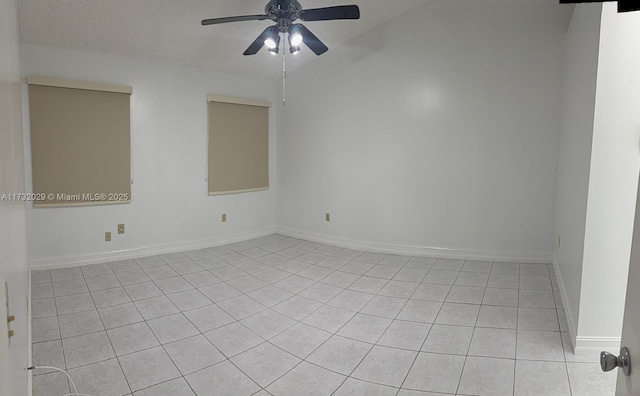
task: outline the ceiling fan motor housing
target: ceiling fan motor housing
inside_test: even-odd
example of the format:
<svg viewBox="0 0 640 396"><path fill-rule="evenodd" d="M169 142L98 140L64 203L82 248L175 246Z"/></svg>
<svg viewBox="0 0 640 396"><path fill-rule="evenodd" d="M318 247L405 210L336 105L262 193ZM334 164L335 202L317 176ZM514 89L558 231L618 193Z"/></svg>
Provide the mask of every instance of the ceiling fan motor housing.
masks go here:
<svg viewBox="0 0 640 396"><path fill-rule="evenodd" d="M298 19L299 13L302 9L301 4L295 0L271 0L265 7L265 13L268 18L276 22L279 32L284 33L289 32L290 27L295 20Z"/></svg>

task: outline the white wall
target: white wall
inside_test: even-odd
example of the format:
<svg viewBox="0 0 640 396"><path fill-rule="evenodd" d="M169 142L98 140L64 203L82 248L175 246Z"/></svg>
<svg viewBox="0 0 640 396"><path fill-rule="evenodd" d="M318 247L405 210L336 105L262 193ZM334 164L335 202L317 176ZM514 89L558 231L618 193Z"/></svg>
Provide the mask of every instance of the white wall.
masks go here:
<svg viewBox="0 0 640 396"><path fill-rule="evenodd" d="M328 52L319 60L289 74L287 84L287 101L278 138L278 225L281 232L348 245L416 253L531 261L550 260L554 245L554 219L556 190L557 146L560 112L563 38L568 18L553 4L534 6L481 6L476 3L448 1L426 4ZM333 216L328 224L324 219L325 211Z"/></svg>
<svg viewBox="0 0 640 396"><path fill-rule="evenodd" d="M16 202L0 201L0 391L0 395L26 395L28 387L27 365L28 353L28 330L27 299L29 295L29 281L26 242L25 202ZM16 0L0 0L0 194L25 192L21 118L20 109L21 105L19 75L18 32L16 8ZM8 342L5 301L5 280L9 286L9 313L16 316L16 320L10 324L15 334Z"/></svg>
<svg viewBox="0 0 640 396"><path fill-rule="evenodd" d="M566 37L562 103L562 119L558 147L559 151L556 211L556 235L561 238L555 249L556 269L561 286L572 337L576 336L579 315L587 201L592 143L599 42L601 4L578 4L575 9Z"/></svg>
<svg viewBox="0 0 640 396"><path fill-rule="evenodd" d="M264 99L275 102L275 82L227 74L124 57L24 44L21 48L21 64L23 77L32 74L132 85L134 89L131 104L132 166L134 179L131 204L122 205L67 208L44 208L27 210L31 261L33 265L67 265L76 263L106 260L200 247L245 238L275 231L275 138L276 112L273 107L270 113L270 190L250 193L211 197L207 196L206 172L207 138L207 110L206 97L208 93ZM118 236L115 228L118 223L125 223L126 233ZM108 243L103 240L105 231L112 231L112 241ZM222 224L219 216L227 212L228 221ZM28 110L28 101L25 87L24 107ZM25 117L25 130L28 134L28 113ZM29 164L26 171L30 178Z"/></svg>
<svg viewBox="0 0 640 396"><path fill-rule="evenodd" d="M590 176L586 221L579 322L576 348L585 347L600 340L619 339L621 332L637 190L640 165L640 113L637 108L640 101L640 79L637 74L640 69L640 13L617 14L615 3L605 3L602 13L598 69Z"/></svg>

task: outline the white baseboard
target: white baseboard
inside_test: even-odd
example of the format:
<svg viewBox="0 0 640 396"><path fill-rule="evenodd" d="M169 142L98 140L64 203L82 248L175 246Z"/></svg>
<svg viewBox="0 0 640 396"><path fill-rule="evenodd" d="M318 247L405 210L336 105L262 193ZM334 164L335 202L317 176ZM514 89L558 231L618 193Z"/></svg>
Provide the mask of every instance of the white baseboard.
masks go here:
<svg viewBox="0 0 640 396"><path fill-rule="evenodd" d="M349 239L314 233L299 230L287 227L278 226L277 229L278 234L352 249L390 254L456 259L477 260L507 262L532 263L552 263L553 254L548 253L510 252L468 250L394 244L388 244Z"/></svg>
<svg viewBox="0 0 640 396"><path fill-rule="evenodd" d="M563 280L561 271L559 269L559 264L554 253L553 260L553 264L554 270L558 284L559 289L564 310L570 338L573 350L575 351L576 345L576 334L577 329L575 329L573 317L573 307L569 303L567 299L567 294L564 280Z"/></svg>
<svg viewBox="0 0 640 396"><path fill-rule="evenodd" d="M621 337L585 337L579 336L576 338L575 349L575 355L593 355L597 356L602 351L607 351L617 355L621 344Z"/></svg>
<svg viewBox="0 0 640 396"><path fill-rule="evenodd" d="M251 239L271 234L276 232L283 235L353 249L390 254L443 258L528 263L552 263L553 255L546 253L512 252L499 252L455 249L395 244L388 244L341 238L298 230L286 227L267 227L243 233L203 240L181 242L177 243L135 248L116 251L92 254L37 258L30 260L31 269L47 269L71 267L115 261L204 248L222 245Z"/></svg>
<svg viewBox="0 0 640 396"><path fill-rule="evenodd" d="M30 260L31 269L50 269L72 267L137 258L162 254L179 252L199 249L223 245L247 240L275 233L277 228L273 227L266 227L241 233L208 239L192 241L185 241L177 243L143 247L94 254L39 258Z"/></svg>
<svg viewBox="0 0 640 396"><path fill-rule="evenodd" d="M560 291L562 301L564 308L565 316L568 327L569 335L574 355L578 358L586 358L586 361L599 362L599 353L602 351L609 351L616 354L619 350L621 342L621 337L597 337L577 336L577 330L574 325L573 314L573 307L568 303L565 284L560 271L558 262L554 254L553 264Z"/></svg>

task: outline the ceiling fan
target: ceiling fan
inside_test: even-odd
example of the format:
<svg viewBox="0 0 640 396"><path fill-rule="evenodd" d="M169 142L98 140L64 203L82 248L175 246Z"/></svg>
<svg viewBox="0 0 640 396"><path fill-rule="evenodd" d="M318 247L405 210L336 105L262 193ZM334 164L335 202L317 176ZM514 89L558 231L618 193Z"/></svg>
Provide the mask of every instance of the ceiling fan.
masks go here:
<svg viewBox="0 0 640 396"><path fill-rule="evenodd" d="M275 24L266 28L245 51L243 55L254 55L264 46L273 54L279 53L280 34L287 34L290 52L294 54L300 51L300 45L303 43L317 55L321 55L328 50L327 46L302 24L294 22L298 19L305 22L329 20L360 19L359 7L355 5L349 5L335 6L311 9L304 9L297 0L271 0L265 5L264 14L226 17L201 20L203 26L225 23L258 20L273 20Z"/></svg>

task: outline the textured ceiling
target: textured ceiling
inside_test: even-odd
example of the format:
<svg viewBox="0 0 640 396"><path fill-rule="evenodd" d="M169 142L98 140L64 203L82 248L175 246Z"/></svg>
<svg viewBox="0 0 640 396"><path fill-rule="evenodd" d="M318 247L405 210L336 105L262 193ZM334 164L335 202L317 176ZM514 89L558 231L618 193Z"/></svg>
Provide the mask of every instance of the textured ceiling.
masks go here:
<svg viewBox="0 0 640 396"><path fill-rule="evenodd" d="M263 50L254 56L242 56L243 51L271 21L250 21L203 27L199 25L202 19L227 16L263 13L266 1L250 0L18 0L20 36L22 42L99 52L119 54L153 59L235 73L255 75L274 79L281 75L281 57L272 56ZM430 0L300 0L304 8L313 8L344 4L358 4L361 9L361 20L352 21L321 21L304 23L331 49L364 32L418 6L426 4ZM317 57L305 47L302 52L294 57L288 55L287 68L292 70Z"/></svg>
<svg viewBox="0 0 640 396"><path fill-rule="evenodd" d="M242 56L243 52L271 21L249 21L202 27L200 21L208 18L263 13L266 0L18 0L20 38L22 42L75 49L132 56L241 74L246 74L275 79L281 76L282 64L281 57L272 56L264 50L253 56ZM574 6L558 5L558 0L320 0L299 0L305 9L345 4L359 4L361 11L361 20L308 22L304 24L332 49L361 34L417 7L430 3L456 7L481 6L515 7L526 6L556 6L567 26ZM294 56L287 55L287 69L292 70L316 58L310 50L303 46L303 51Z"/></svg>

